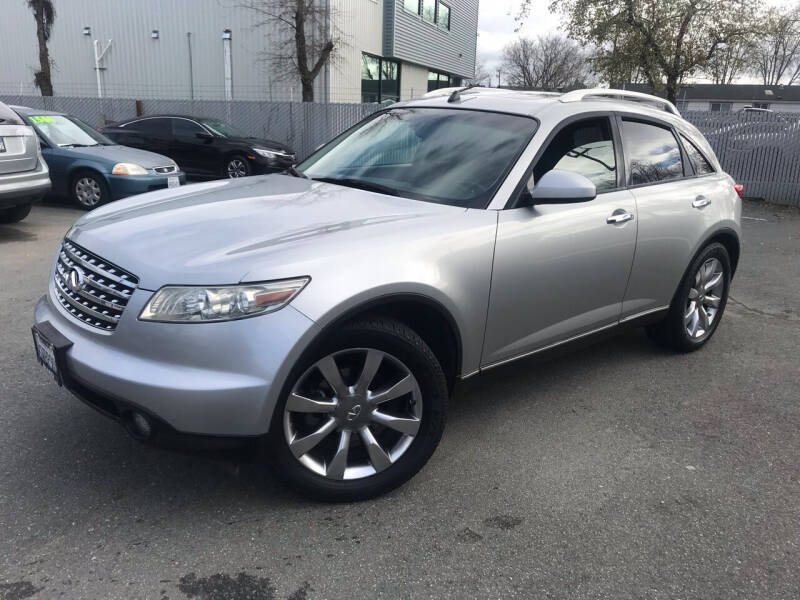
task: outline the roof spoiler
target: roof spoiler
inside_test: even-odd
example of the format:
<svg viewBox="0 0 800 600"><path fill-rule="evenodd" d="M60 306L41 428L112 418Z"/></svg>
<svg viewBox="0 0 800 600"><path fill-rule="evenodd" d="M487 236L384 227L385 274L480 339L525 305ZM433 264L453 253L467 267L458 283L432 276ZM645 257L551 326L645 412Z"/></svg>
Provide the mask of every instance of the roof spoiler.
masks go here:
<svg viewBox="0 0 800 600"><path fill-rule="evenodd" d="M618 99L647 104L655 104L665 111L680 117L680 113L674 104L663 98L656 96L632 91L613 89L595 88L593 89L580 89L563 94L560 98L560 102L574 102L581 101L588 98L605 98Z"/></svg>

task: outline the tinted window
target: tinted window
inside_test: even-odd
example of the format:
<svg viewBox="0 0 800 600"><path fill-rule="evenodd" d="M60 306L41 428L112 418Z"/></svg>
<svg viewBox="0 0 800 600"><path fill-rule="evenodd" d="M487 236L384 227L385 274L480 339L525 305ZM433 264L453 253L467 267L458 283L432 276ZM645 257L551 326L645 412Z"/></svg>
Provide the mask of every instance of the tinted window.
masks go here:
<svg viewBox="0 0 800 600"><path fill-rule="evenodd" d="M143 133L154 134L158 133L168 135L170 134L170 120L166 118L149 118L138 121L132 122L123 126L124 129L128 130L132 130Z"/></svg>
<svg viewBox="0 0 800 600"><path fill-rule="evenodd" d="M613 139L609 120L605 118L577 122L567 126L559 132L550 144L534 169L534 182L538 181L547 172L553 169L572 171L585 176L595 184L598 192L617 188L617 171Z"/></svg>
<svg viewBox="0 0 800 600"><path fill-rule="evenodd" d="M683 170L681 156L677 141L671 131L667 128L637 121L623 120L622 127L622 140L627 156L630 185L635 185L663 181L683 177Z"/></svg>
<svg viewBox="0 0 800 600"><path fill-rule="evenodd" d="M713 173L714 169L699 149L689 140L685 136L681 135L683 142L684 148L697 175L703 175Z"/></svg>
<svg viewBox="0 0 800 600"><path fill-rule="evenodd" d="M536 121L527 117L459 109L399 108L384 112L365 121L299 165L298 169L313 179L342 180L344 185L377 189L400 196L467 207L485 207L536 130Z"/></svg>
<svg viewBox="0 0 800 600"><path fill-rule="evenodd" d="M4 104L0 102L0 125L23 125L23 121L13 111Z"/></svg>
<svg viewBox="0 0 800 600"><path fill-rule="evenodd" d="M192 121L185 119L171 119L172 123L172 130L174 135L178 136L193 137L198 133L202 133L206 131L198 124Z"/></svg>

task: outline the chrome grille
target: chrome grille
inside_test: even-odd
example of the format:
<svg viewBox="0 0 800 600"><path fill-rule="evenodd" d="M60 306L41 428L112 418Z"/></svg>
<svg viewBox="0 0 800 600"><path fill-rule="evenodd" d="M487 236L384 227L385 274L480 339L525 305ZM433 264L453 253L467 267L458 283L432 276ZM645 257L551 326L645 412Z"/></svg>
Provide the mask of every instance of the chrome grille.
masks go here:
<svg viewBox="0 0 800 600"><path fill-rule="evenodd" d="M170 165L168 166L156 167L155 166L154 171L159 174L166 174L173 173L177 171L177 167L174 165Z"/></svg>
<svg viewBox="0 0 800 600"><path fill-rule="evenodd" d="M105 330L114 330L130 298L138 284L138 278L125 270L104 260L81 247L65 239L60 250L54 277L57 297L61 305L76 319L94 327Z"/></svg>

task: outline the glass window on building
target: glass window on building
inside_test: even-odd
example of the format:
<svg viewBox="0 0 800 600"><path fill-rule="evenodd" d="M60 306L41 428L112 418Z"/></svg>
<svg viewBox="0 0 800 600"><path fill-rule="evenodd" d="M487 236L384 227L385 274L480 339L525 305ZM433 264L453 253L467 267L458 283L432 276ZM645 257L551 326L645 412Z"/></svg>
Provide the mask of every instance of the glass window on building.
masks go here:
<svg viewBox="0 0 800 600"><path fill-rule="evenodd" d="M441 28L449 30L450 28L450 7L446 4L439 2L438 16L437 23Z"/></svg>
<svg viewBox="0 0 800 600"><path fill-rule="evenodd" d="M421 0L422 10L422 18L434 24L436 20L436 0Z"/></svg>
<svg viewBox="0 0 800 600"><path fill-rule="evenodd" d="M437 89L449 87L456 85L453 78L452 78L447 74L434 71L429 71L428 80L428 91L433 91Z"/></svg>
<svg viewBox="0 0 800 600"><path fill-rule="evenodd" d="M732 103L728 102L715 102L711 104L711 112L730 112L732 107Z"/></svg>
<svg viewBox="0 0 800 600"><path fill-rule="evenodd" d="M400 98L400 66L398 62L362 53L362 102L367 103L390 101L398 102Z"/></svg>
<svg viewBox="0 0 800 600"><path fill-rule="evenodd" d="M419 15L420 9L420 0L404 0L404 7L406 10Z"/></svg>

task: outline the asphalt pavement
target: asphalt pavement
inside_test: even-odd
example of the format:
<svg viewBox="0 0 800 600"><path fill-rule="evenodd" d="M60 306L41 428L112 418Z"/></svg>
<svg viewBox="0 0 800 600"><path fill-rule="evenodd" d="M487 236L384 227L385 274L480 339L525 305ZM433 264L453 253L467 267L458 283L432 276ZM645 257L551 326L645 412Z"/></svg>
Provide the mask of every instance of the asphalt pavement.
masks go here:
<svg viewBox="0 0 800 600"><path fill-rule="evenodd" d="M405 486L377 500L347 505L314 504L290 493L251 460L166 452L134 442L118 427L57 387L35 360L30 331L34 303L45 290L49 266L62 236L80 212L61 206L37 206L26 221L0 230L0 600L35 598L257 600L367 598L430 598L787 599L800 597L800 210L747 202L743 254L726 313L714 339L699 353L677 356L652 345L641 331L632 331L547 363L518 362L462 383L455 392L443 441L427 467Z"/></svg>

